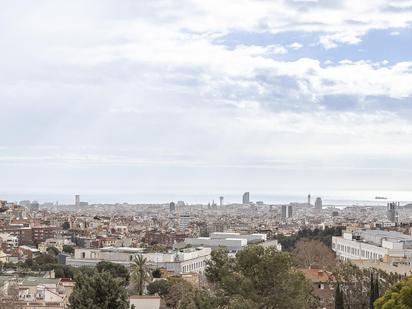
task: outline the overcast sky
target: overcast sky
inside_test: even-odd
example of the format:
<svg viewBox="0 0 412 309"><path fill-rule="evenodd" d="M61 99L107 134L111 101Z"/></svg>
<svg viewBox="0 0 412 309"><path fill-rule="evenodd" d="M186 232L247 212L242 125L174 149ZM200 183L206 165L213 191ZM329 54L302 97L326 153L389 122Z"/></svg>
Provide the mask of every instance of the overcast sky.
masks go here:
<svg viewBox="0 0 412 309"><path fill-rule="evenodd" d="M327 192L343 190L412 190L412 0L364 0L360 1L316 0L200 0L150 1L138 0L10 1L0 0L0 194L142 194L233 194L248 191L270 194L284 193Z"/></svg>

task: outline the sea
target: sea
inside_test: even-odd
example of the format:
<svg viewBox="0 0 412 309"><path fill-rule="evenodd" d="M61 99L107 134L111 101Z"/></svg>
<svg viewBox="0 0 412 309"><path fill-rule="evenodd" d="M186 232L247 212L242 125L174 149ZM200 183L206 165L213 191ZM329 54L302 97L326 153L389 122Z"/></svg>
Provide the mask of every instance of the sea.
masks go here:
<svg viewBox="0 0 412 309"><path fill-rule="evenodd" d="M311 196L312 205L317 197L321 197L324 206L346 207L347 206L385 206L389 202L398 202L402 205L412 203L412 191L400 190L346 190L324 191L316 190L316 192L300 192L292 193L286 192L272 193L250 192L250 200L253 202L261 201L268 204L306 203L309 193ZM81 200L90 204L120 204L124 203L135 204L163 204L171 202L183 201L187 204L206 204L215 202L219 205L219 197L224 196L224 204L241 203L243 192L238 193L230 192L225 194L225 192L217 193L217 192L197 194L189 193L130 193L126 192L118 193L75 192L81 196ZM51 203L63 205L67 205L74 204L74 194L66 193L2 193L0 190L0 200L5 200L11 202L18 202L24 200L36 201L40 203ZM376 199L377 196L386 199Z"/></svg>

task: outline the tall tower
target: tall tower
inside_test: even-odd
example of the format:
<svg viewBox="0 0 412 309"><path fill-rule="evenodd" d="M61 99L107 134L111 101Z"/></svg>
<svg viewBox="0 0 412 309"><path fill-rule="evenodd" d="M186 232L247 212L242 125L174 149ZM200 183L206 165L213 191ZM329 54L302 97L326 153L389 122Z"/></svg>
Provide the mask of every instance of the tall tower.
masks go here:
<svg viewBox="0 0 412 309"><path fill-rule="evenodd" d="M311 203L311 196L312 195L308 194L307 199L307 203L310 207Z"/></svg>
<svg viewBox="0 0 412 309"><path fill-rule="evenodd" d="M293 215L293 209L292 205L282 205L281 208L281 215L282 219L284 219L291 218Z"/></svg>
<svg viewBox="0 0 412 309"><path fill-rule="evenodd" d="M397 221L397 214L396 210L397 204L394 202L392 202L387 204L387 217L388 221L393 222L391 223L396 223Z"/></svg>
<svg viewBox="0 0 412 309"><path fill-rule="evenodd" d="M242 204L244 204L245 205L250 203L250 194L249 192L245 192L242 197Z"/></svg>
<svg viewBox="0 0 412 309"><path fill-rule="evenodd" d="M174 202L170 202L169 207L169 211L171 212L175 212L176 210L176 206Z"/></svg>
<svg viewBox="0 0 412 309"><path fill-rule="evenodd" d="M318 210L322 210L323 205L322 200L320 197L317 197L315 201L315 209Z"/></svg>
<svg viewBox="0 0 412 309"><path fill-rule="evenodd" d="M222 196L219 197L220 203L220 207L222 207L224 202L224 197Z"/></svg>
<svg viewBox="0 0 412 309"><path fill-rule="evenodd" d="M75 195L75 206L79 207L80 205L80 195Z"/></svg>

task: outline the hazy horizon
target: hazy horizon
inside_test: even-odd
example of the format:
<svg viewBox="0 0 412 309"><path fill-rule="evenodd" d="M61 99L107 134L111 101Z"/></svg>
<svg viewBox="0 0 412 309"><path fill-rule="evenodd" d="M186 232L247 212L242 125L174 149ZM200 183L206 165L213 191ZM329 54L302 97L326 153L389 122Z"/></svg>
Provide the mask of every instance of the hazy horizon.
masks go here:
<svg viewBox="0 0 412 309"><path fill-rule="evenodd" d="M238 194L234 193L200 193L196 194L180 193L165 193L159 194L142 192L140 193L101 193L97 194L90 193L80 194L81 201L88 202L92 204L111 204L118 203L141 204L165 204L171 202L183 201L189 204L206 204L214 202L219 205L219 196L224 196L224 204L230 204L241 203L242 192ZM335 191L322 194L311 193L311 203L313 204L317 196L321 197L325 206L331 205L342 206L358 205L383 206L392 201L399 202L403 204L412 202L412 192L408 191L346 191ZM0 193L0 199L16 202L26 200L37 201L41 203L51 202L66 205L74 204L74 195L70 194L42 194L36 193L4 194ZM277 193L250 192L250 198L251 202L263 201L266 204L278 204L294 202L302 203L306 203L307 199L307 194L291 193L287 194ZM384 197L388 199L375 199L375 197Z"/></svg>

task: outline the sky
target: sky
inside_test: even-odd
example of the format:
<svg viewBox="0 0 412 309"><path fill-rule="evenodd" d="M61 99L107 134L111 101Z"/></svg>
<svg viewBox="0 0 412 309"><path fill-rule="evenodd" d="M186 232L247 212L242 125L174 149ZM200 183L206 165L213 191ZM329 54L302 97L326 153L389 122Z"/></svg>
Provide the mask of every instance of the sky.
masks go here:
<svg viewBox="0 0 412 309"><path fill-rule="evenodd" d="M354 192L374 192L401 191L412 192L412 1L406 0L235 0L155 0L151 1L135 0L26 0L12 1L0 0L0 196L18 197L39 194L52 196L78 194L122 197L132 195L144 200L148 195L168 200L167 196L238 194L248 190L256 194L335 194L341 197Z"/></svg>

